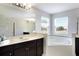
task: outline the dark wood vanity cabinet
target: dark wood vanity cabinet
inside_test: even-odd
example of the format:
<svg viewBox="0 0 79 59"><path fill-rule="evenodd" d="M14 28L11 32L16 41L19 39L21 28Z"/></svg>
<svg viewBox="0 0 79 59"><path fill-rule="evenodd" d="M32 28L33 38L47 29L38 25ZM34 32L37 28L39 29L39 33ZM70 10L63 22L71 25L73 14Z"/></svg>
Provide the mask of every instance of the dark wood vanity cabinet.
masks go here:
<svg viewBox="0 0 79 59"><path fill-rule="evenodd" d="M76 56L79 56L79 38L75 38L75 52Z"/></svg>
<svg viewBox="0 0 79 59"><path fill-rule="evenodd" d="M41 56L43 53L43 40L45 39L41 38L39 39L38 39L26 42L16 44L2 47L0 47L0 56Z"/></svg>
<svg viewBox="0 0 79 59"><path fill-rule="evenodd" d="M36 41L38 40L32 40L34 41L25 42L17 44L14 45L14 56L35 56L36 54Z"/></svg>

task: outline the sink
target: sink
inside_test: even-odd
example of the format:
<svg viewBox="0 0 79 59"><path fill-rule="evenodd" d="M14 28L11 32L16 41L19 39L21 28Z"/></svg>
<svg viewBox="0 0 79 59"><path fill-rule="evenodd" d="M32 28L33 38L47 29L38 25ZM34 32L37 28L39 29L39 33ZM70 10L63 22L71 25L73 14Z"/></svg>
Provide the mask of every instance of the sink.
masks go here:
<svg viewBox="0 0 79 59"><path fill-rule="evenodd" d="M10 40L3 40L5 41L1 41L0 44L5 45L10 43Z"/></svg>
<svg viewBox="0 0 79 59"><path fill-rule="evenodd" d="M19 37L19 39L26 40L24 39L28 39L28 37Z"/></svg>
<svg viewBox="0 0 79 59"><path fill-rule="evenodd" d="M2 42L6 40L7 38L4 36L0 36L0 42Z"/></svg>
<svg viewBox="0 0 79 59"><path fill-rule="evenodd" d="M19 37L19 39L23 39L23 37Z"/></svg>

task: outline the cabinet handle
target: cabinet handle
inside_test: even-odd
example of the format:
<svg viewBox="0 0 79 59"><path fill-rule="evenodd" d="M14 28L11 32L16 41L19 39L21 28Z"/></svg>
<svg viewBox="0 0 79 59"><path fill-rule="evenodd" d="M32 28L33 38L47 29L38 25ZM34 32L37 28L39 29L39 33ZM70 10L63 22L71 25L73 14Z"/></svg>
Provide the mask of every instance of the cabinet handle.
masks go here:
<svg viewBox="0 0 79 59"><path fill-rule="evenodd" d="M10 56L12 56L12 53L10 53Z"/></svg>
<svg viewBox="0 0 79 59"><path fill-rule="evenodd" d="M26 50L29 50L29 48L26 48Z"/></svg>
<svg viewBox="0 0 79 59"><path fill-rule="evenodd" d="M26 48L26 52L29 57L29 48Z"/></svg>

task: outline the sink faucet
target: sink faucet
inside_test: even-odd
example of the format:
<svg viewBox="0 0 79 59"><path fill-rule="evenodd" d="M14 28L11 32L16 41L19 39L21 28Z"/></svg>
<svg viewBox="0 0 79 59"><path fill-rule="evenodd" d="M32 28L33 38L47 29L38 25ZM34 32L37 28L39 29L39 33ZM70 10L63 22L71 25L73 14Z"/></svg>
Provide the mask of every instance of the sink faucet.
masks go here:
<svg viewBox="0 0 79 59"><path fill-rule="evenodd" d="M0 34L0 42L4 41L6 38L3 34L2 37Z"/></svg>
<svg viewBox="0 0 79 59"><path fill-rule="evenodd" d="M0 42L3 41L3 37L1 35L0 38Z"/></svg>

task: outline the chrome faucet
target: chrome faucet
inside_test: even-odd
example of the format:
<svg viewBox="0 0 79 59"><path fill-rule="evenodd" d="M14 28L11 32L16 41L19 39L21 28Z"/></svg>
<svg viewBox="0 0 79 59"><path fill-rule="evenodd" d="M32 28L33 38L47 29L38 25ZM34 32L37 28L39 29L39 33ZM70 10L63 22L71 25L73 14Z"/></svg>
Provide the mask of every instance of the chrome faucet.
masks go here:
<svg viewBox="0 0 79 59"><path fill-rule="evenodd" d="M0 37L0 42L4 41L3 40L3 37L1 35Z"/></svg>
<svg viewBox="0 0 79 59"><path fill-rule="evenodd" d="M6 37L3 35L1 36L0 34L0 42L4 41L5 39L6 41Z"/></svg>

